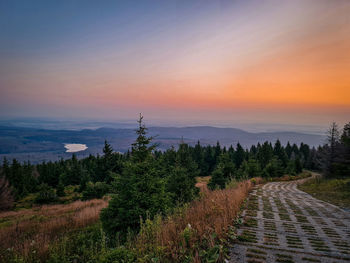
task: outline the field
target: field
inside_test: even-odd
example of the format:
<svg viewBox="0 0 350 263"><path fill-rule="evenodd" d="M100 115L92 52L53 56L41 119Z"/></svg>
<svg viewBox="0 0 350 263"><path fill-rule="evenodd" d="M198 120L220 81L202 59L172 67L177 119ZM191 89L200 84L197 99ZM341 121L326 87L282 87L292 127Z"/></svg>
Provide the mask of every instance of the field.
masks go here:
<svg viewBox="0 0 350 263"><path fill-rule="evenodd" d="M7 262L6 257L11 257L15 254L22 255L27 258L31 257L33 253L39 258L45 259L48 254L50 245L63 235L75 230L80 229L98 222L99 218L99 213L102 208L107 206L109 200L105 199L98 199L87 201L76 201L70 204L46 205L31 209L25 209L18 211L11 211L0 213L0 262Z"/></svg>
<svg viewBox="0 0 350 263"><path fill-rule="evenodd" d="M317 177L307 181L305 184L299 185L299 189L306 192L310 194L314 197L333 204L343 208L350 209L350 178L340 178L328 179Z"/></svg>
<svg viewBox="0 0 350 263"><path fill-rule="evenodd" d="M109 203L107 199L97 199L89 201L76 201L69 204L49 205L17 211L4 212L0 214L0 262L18 262L20 258L25 258L24 262L44 262L48 259L52 262L102 262L118 251L133 258L125 263L140 260L148 263L153 258L161 261L182 262L187 258L194 262L200 262L200 258L210 259L215 258L223 258L226 253L222 242L227 238L235 219L239 213L241 205L248 193L257 182L261 182L261 179L248 180L243 182L231 182L226 189L210 191L205 187L209 178L204 178L200 181L201 193L200 198L183 207L179 208L166 218L157 217L153 220L147 220L142 224L140 234L130 238L121 248L117 244L108 248L99 220L99 211Z"/></svg>

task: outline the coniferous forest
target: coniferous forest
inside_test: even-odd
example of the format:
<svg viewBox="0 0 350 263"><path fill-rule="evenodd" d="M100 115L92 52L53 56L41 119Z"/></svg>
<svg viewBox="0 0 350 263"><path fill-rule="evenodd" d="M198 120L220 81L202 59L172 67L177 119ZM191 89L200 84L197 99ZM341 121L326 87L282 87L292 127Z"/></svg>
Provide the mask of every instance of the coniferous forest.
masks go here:
<svg viewBox="0 0 350 263"><path fill-rule="evenodd" d="M253 178L262 178L267 181L286 176L295 176L302 173L303 169L323 171L327 177L349 175L350 131L350 124L346 124L341 133L335 123L331 125L327 143L315 149L305 144L281 145L280 141L259 143L245 150L240 144L222 148L219 142L215 145L202 145L199 141L194 147L180 142L178 146L164 151L157 151L157 145L152 143L152 137L147 136L147 129L140 114L136 132L137 138L127 153L115 152L106 140L101 156L91 156L80 160L73 154L71 159L33 165L29 163L20 163L16 160L9 161L4 159L1 169L0 186L0 210L6 210L28 208L49 204L66 205L79 200L84 201L104 198L107 205L102 205L101 213L95 214L99 217L103 236L99 237L107 247L115 247L130 242L131 238L143 234L148 223L152 227L153 222L177 213L191 202L199 202L203 196L196 184L199 178L207 178L208 192L225 191L238 182L247 182ZM117 256L123 258L132 253L128 250ZM192 230L186 228L184 233ZM104 262L120 262L108 260Z"/></svg>
<svg viewBox="0 0 350 263"><path fill-rule="evenodd" d="M244 149L239 143L228 148L220 146L219 141L215 146L209 145L201 145L199 141L194 147L180 142L177 148L173 147L165 151L157 151L156 145L152 144L152 138L147 136L147 129L140 118L136 142L132 145L131 150L123 154L114 151L106 140L102 156L92 156L79 160L73 154L71 159L33 165L28 162L20 163L15 159L11 160L4 159L2 165L1 172L3 187L14 201L22 199L31 194L36 193L35 202L40 204L58 202L60 197L64 196L64 189L71 186L82 200L99 198L108 193L122 192L127 195L132 194L126 191L132 186L134 191L145 190L141 187L150 187L145 193L152 195L152 188L165 190L154 199L160 199L153 204L160 211L173 207L177 204L189 202L198 195L198 191L195 187L196 177L212 176L208 185L210 189L224 188L226 183L232 178L241 179L256 177L279 177L285 174L295 175L301 172L303 168L313 170L319 169L319 159L324 158L320 153L328 149L328 145L317 149L311 148L306 144L297 145L293 144L281 145L280 141L257 144L248 149ZM164 207L157 207L158 201L164 204Z"/></svg>
<svg viewBox="0 0 350 263"><path fill-rule="evenodd" d="M154 206L156 211L161 211L192 200L198 195L198 191L195 187L196 177L212 176L208 185L210 189L223 188L230 179L243 179L255 177L271 178L298 174L304 169L313 170L322 170L329 176L349 174L349 154L350 123L346 124L341 132L334 122L328 132L328 140L324 145L314 149L303 143L283 146L278 139L274 143L266 141L262 144L253 145L250 149L245 149L238 143L227 148L221 147L219 141L215 146L209 145L201 145L199 140L194 147L180 142L177 148L173 147L165 151L157 151L156 145L152 143L152 137L147 137L147 130L141 117L136 132L137 138L130 151L123 154L114 151L106 140L102 156L92 156L79 160L73 154L71 159L33 165L28 162L20 163L15 159L11 161L4 158L1 169L1 194L9 196L8 203L1 204L0 209L10 208L13 204L11 201L21 200L30 194L36 193L35 202L40 204L58 202L60 197L64 196L64 188L73 187L75 191L82 200L100 198L108 193L123 192L127 196L132 193L127 191L131 185L134 191L145 190L141 187L149 186L146 195L152 195L152 188L163 189L154 204L148 204L148 208ZM163 203L165 207L156 207L159 202Z"/></svg>

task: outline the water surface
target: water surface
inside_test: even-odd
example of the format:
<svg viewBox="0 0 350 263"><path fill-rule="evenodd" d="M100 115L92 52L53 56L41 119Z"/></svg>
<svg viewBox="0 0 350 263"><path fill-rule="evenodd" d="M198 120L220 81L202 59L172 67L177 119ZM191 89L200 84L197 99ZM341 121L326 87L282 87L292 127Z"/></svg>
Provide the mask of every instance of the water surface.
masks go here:
<svg viewBox="0 0 350 263"><path fill-rule="evenodd" d="M70 153L76 152L83 151L87 149L88 147L84 144L71 143L69 144L64 144L65 149L66 147L66 152L72 152Z"/></svg>

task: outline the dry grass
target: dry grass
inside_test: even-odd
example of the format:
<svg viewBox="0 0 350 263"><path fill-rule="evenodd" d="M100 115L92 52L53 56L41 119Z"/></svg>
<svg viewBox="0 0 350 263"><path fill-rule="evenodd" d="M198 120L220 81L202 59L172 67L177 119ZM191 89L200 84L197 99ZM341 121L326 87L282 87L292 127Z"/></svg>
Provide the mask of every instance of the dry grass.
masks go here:
<svg viewBox="0 0 350 263"><path fill-rule="evenodd" d="M136 248L142 255L144 250L150 249L144 244L155 247L162 247L169 260L176 262L181 262L184 250L191 250L191 254L193 262L200 262L199 254L201 249L201 245L210 249L215 246L217 240L225 238L229 229L240 210L242 203L254 185L254 182L258 183L262 182L261 178L255 178L255 180L248 180L238 183L235 187L221 190L210 191L205 188L201 188L203 192L201 198L191 203L189 207L172 216L167 219L156 223L158 230L156 231L152 230L155 235L147 235L145 231L141 232L136 243ZM144 251L146 255L147 251Z"/></svg>
<svg viewBox="0 0 350 263"><path fill-rule="evenodd" d="M312 176L312 173L308 171L303 171L303 172L297 175L292 176L290 175L285 175L281 177L275 178L273 178L273 181L291 181L307 178Z"/></svg>
<svg viewBox="0 0 350 263"><path fill-rule="evenodd" d="M76 229L85 227L98 221L100 210L108 205L108 199L96 199L88 201L77 201L70 204L60 205L46 205L33 209L27 209L19 211L12 211L0 213L0 221L2 225L0 229L0 262L4 253L9 249L29 259L30 255L34 251L41 258L47 257L49 245L62 235Z"/></svg>
<svg viewBox="0 0 350 263"><path fill-rule="evenodd" d="M350 178L334 178L330 179L326 178L322 178L321 176L314 176L312 179L308 180L303 183L298 185L299 189L306 192L310 194L314 197L319 199L333 204L346 209L350 209Z"/></svg>
<svg viewBox="0 0 350 263"><path fill-rule="evenodd" d="M207 176L203 177L196 177L196 180L197 182L195 186L199 188L201 191L205 191L209 189L207 189L207 184L208 184L211 178L211 176Z"/></svg>
<svg viewBox="0 0 350 263"><path fill-rule="evenodd" d="M205 181L201 189L200 198L190 203L187 207L178 209L174 214L165 219L160 216L151 221L149 220L142 225L140 233L130 245L130 249L138 254L138 256L148 262L145 258L158 258L162 262L182 262L191 258L192 262L200 262L200 252L208 251L226 238L228 232L239 212L242 203L254 185L261 182L261 178L250 180L228 184L228 188L221 190L209 191L206 187ZM39 258L44 261L48 258L50 245L59 242L60 238L73 230L80 229L98 222L100 210L108 205L108 200L77 201L73 203L64 205L46 205L38 208L0 213L0 262L7 260L4 253L8 253L8 248L21 255L29 262ZM219 254L222 260L223 253L219 250Z"/></svg>

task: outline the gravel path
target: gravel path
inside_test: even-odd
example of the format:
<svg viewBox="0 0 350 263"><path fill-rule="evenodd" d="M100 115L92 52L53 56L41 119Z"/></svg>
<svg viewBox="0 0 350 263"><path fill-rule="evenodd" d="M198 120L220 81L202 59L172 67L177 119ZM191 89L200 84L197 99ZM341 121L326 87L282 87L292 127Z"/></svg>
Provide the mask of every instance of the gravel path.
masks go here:
<svg viewBox="0 0 350 263"><path fill-rule="evenodd" d="M296 262L350 262L350 213L343 210L335 206L314 198L310 195L297 189L297 184L302 182L307 179L290 182L271 182L259 187L252 192L249 197L246 208L243 212L244 222L238 231L238 238L231 251L231 260L228 262L246 262L250 263L269 262L289 263Z"/></svg>

